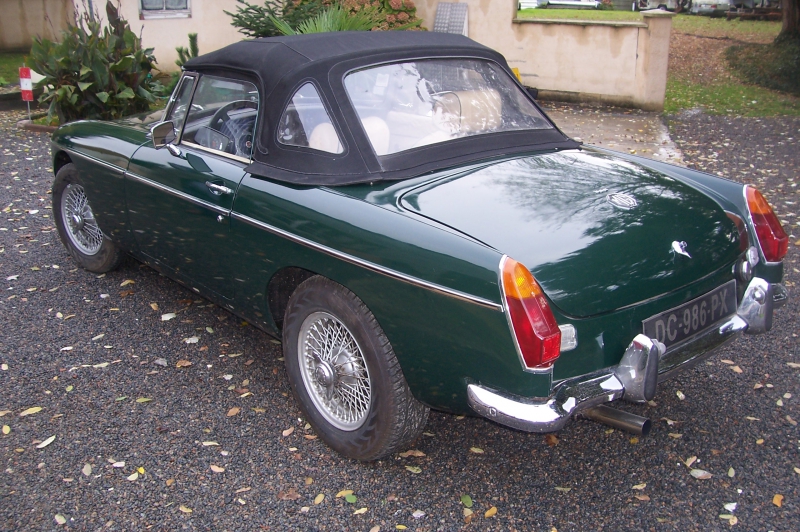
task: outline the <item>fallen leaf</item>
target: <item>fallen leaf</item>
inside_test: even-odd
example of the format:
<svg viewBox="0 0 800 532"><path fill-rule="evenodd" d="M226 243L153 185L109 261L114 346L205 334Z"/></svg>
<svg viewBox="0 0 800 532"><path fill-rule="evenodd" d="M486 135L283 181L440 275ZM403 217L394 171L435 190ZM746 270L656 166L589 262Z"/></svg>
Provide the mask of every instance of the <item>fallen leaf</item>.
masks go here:
<svg viewBox="0 0 800 532"><path fill-rule="evenodd" d="M735 362L731 360L726 359L722 359L721 362L725 364L731 365L735 364Z"/></svg>
<svg viewBox="0 0 800 532"><path fill-rule="evenodd" d="M756 389L760 389L764 387L763 384L759 383L756 383L753 388Z"/></svg>
<svg viewBox="0 0 800 532"><path fill-rule="evenodd" d="M776 494L773 496L772 503L777 507L782 507L783 499L784 501L784 496L780 494Z"/></svg>
<svg viewBox="0 0 800 532"><path fill-rule="evenodd" d="M472 508L473 504L473 501L470 495L466 494L463 494L460 499L465 508Z"/></svg>
<svg viewBox="0 0 800 532"><path fill-rule="evenodd" d="M677 391L676 392L676 396L677 396L679 400L684 400L686 397L684 393L679 390Z"/></svg>
<svg viewBox="0 0 800 532"><path fill-rule="evenodd" d="M240 412L240 408L238 407L233 407L226 413L227 417L231 417L236 415Z"/></svg>
<svg viewBox="0 0 800 532"><path fill-rule="evenodd" d="M404 458L411 457L425 457L426 455L424 452L417 450L412 449L402 453L399 453L399 456Z"/></svg>
<svg viewBox="0 0 800 532"><path fill-rule="evenodd" d="M737 365L736 366L732 366L731 368L735 373L740 374L744 371Z"/></svg>
<svg viewBox="0 0 800 532"><path fill-rule="evenodd" d="M171 479L167 479L166 482L167 487L168 487L172 486L175 482L175 479L173 478L169 478Z"/></svg>
<svg viewBox="0 0 800 532"><path fill-rule="evenodd" d="M348 496L349 495L353 494L353 491L351 490L342 490L335 495L335 498L339 498Z"/></svg>
<svg viewBox="0 0 800 532"><path fill-rule="evenodd" d="M287 429L282 431L282 435L285 437L287 437L291 435L294 431L294 427L291 427Z"/></svg>
<svg viewBox="0 0 800 532"><path fill-rule="evenodd" d="M110 364L107 362L103 362L105 363L101 363L93 365L92 367L97 369L101 369L106 367Z"/></svg>
<svg viewBox="0 0 800 532"><path fill-rule="evenodd" d="M761 445L763 444L765 440L762 438L760 438L756 440L756 444Z"/></svg>
<svg viewBox="0 0 800 532"><path fill-rule="evenodd" d="M10 426L8 425L3 425L2 428L2 432L4 435L8 435L11 431Z"/></svg>
<svg viewBox="0 0 800 532"><path fill-rule="evenodd" d="M146 403L152 401L152 398L144 397L140 397L135 400L136 403Z"/></svg>
<svg viewBox="0 0 800 532"><path fill-rule="evenodd" d="M166 313L161 315L161 320L164 321L168 321L176 317L176 314L174 313ZM156 310L158 309L153 309Z"/></svg>
<svg viewBox="0 0 800 532"><path fill-rule="evenodd" d="M211 470L216 473L221 473L225 471L225 468L215 465L212 464L210 467Z"/></svg>
<svg viewBox="0 0 800 532"><path fill-rule="evenodd" d="M793 426L797 426L798 422L791 417L791 416L788 415L784 418Z"/></svg>
<svg viewBox="0 0 800 532"><path fill-rule="evenodd" d="M549 446L555 446L558 444L559 440L555 434L546 434L544 440L545 438L545 443Z"/></svg>
<svg viewBox="0 0 800 532"><path fill-rule="evenodd" d="M670 433L667 435L671 438L676 439L682 438L682 434L678 433Z"/></svg>
<svg viewBox="0 0 800 532"><path fill-rule="evenodd" d="M304 434L304 438L308 440L313 440L317 439L318 436L316 435L310 435L306 434L305 436Z"/></svg>
<svg viewBox="0 0 800 532"><path fill-rule="evenodd" d="M186 338L182 340L185 343L190 344L194 344L198 343L199 339L199 337L195 336L191 336L193 337Z"/></svg>
<svg viewBox="0 0 800 532"><path fill-rule="evenodd" d="M750 421L760 421L760 418L753 417L751 416L747 416L746 419Z"/></svg>
<svg viewBox="0 0 800 532"><path fill-rule="evenodd" d="M74 348L71 346L68 346L60 348L60 352L66 351L70 351Z"/></svg>
<svg viewBox="0 0 800 532"><path fill-rule="evenodd" d="M294 487L290 487L287 491L283 491L279 492L278 497L281 500L298 500L301 496Z"/></svg>
<svg viewBox="0 0 800 532"><path fill-rule="evenodd" d="M184 513L188 514L192 513L193 510L190 508L184 505L180 505L179 508L180 511Z"/></svg>
<svg viewBox="0 0 800 532"><path fill-rule="evenodd" d="M405 469L414 474L418 474L422 472L421 468L420 467L412 466L405 466Z"/></svg>
<svg viewBox="0 0 800 532"><path fill-rule="evenodd" d="M366 513L368 510L367 506L354 511L353 515L360 515Z"/></svg>
<svg viewBox="0 0 800 532"><path fill-rule="evenodd" d="M139 477L139 473L135 471L130 475L127 478L127 480L132 481L136 481Z"/></svg>
<svg viewBox="0 0 800 532"><path fill-rule="evenodd" d="M206 327L205 329L207 333L213 334L214 332L213 328L209 327Z"/></svg>
<svg viewBox="0 0 800 532"><path fill-rule="evenodd" d="M92 472L92 466L88 463L84 465L84 467L82 469L82 474L85 476L90 476Z"/></svg>
<svg viewBox="0 0 800 532"><path fill-rule="evenodd" d="M377 525L373 527L368 531L371 532L380 532L381 527L378 525Z"/></svg>
<svg viewBox="0 0 800 532"><path fill-rule="evenodd" d="M736 507L737 507L737 503L733 502L731 503L727 503L722 506L728 511L731 512L735 511Z"/></svg>
<svg viewBox="0 0 800 532"><path fill-rule="evenodd" d="M219 443L215 441L204 441L203 440L202 445L207 447L210 446L219 446Z"/></svg>
<svg viewBox="0 0 800 532"><path fill-rule="evenodd" d="M649 496L645 494L635 494L634 497L639 500L642 501L646 502L651 500Z"/></svg>
<svg viewBox="0 0 800 532"><path fill-rule="evenodd" d="M125 466L125 461L116 461L118 462L114 462L111 464L113 468L124 468Z"/></svg>
<svg viewBox="0 0 800 532"><path fill-rule="evenodd" d="M661 418L661 420L665 421L668 426L672 426L678 423L680 423L680 421L672 420L668 418L664 417L665 418Z"/></svg>
<svg viewBox="0 0 800 532"><path fill-rule="evenodd" d="M42 407L35 406L37 407L32 407L25 410L19 414L20 417L24 417L30 415L35 414L41 411Z"/></svg>
<svg viewBox="0 0 800 532"><path fill-rule="evenodd" d="M315 505L317 505L323 502L325 498L325 495L321 493L315 497L314 501L313 501Z"/></svg>
<svg viewBox="0 0 800 532"><path fill-rule="evenodd" d="M796 467L792 468L794 469L795 473L800 474L800 468Z"/></svg>
<svg viewBox="0 0 800 532"><path fill-rule="evenodd" d="M694 478L702 480L712 478L713 475L707 471L699 469L691 469L690 473Z"/></svg>
<svg viewBox="0 0 800 532"><path fill-rule="evenodd" d="M57 513L54 517L55 522L59 525L63 525L67 522L66 518L62 515Z"/></svg>
<svg viewBox="0 0 800 532"><path fill-rule="evenodd" d="M305 485L311 485L313 482L313 478L311 477L306 477L304 481Z"/></svg>
<svg viewBox="0 0 800 532"><path fill-rule="evenodd" d="M787 365L792 368L799 369L800 369L800 363L787 362Z"/></svg>
<svg viewBox="0 0 800 532"><path fill-rule="evenodd" d="M470 450L470 452L477 454L484 454L485 451L482 449L478 447L471 447Z"/></svg>
<svg viewBox="0 0 800 532"><path fill-rule="evenodd" d="M37 449L42 449L46 447L52 443L56 438L56 437L54 434L37 445L36 446Z"/></svg>
<svg viewBox="0 0 800 532"><path fill-rule="evenodd" d="M632 486L632 489L637 490L644 490L646 486L646 483L643 483L639 484Z"/></svg>
<svg viewBox="0 0 800 532"><path fill-rule="evenodd" d="M632 444L638 444L639 442L639 438L634 436L635 437L631 437L629 441Z"/></svg>
<svg viewBox="0 0 800 532"><path fill-rule="evenodd" d="M188 367L192 366L192 362L185 360L182 359L177 362L176 365L177 368L181 368Z"/></svg>
<svg viewBox="0 0 800 532"><path fill-rule="evenodd" d="M150 304L150 308L151 306L152 310L157 311L159 310L159 307L157 303L153 302L151 303Z"/></svg>
<svg viewBox="0 0 800 532"><path fill-rule="evenodd" d="M103 338L105 335L106 334L102 333L98 335L97 335L92 338L92 341L96 341Z"/></svg>
<svg viewBox="0 0 800 532"><path fill-rule="evenodd" d="M727 473L727 476L730 478L734 478L735 474L735 471L733 467L730 467Z"/></svg>
<svg viewBox="0 0 800 532"><path fill-rule="evenodd" d="M126 291L121 291L119 295L123 298L133 295L135 292L132 290L124 290Z"/></svg>
<svg viewBox="0 0 800 532"><path fill-rule="evenodd" d="M556 490L564 493L568 493L573 488L569 487L560 487L559 486L555 487Z"/></svg>
<svg viewBox="0 0 800 532"><path fill-rule="evenodd" d="M66 392L71 392L74 388L74 386L72 385L68 385L65 389Z"/></svg>
<svg viewBox="0 0 800 532"><path fill-rule="evenodd" d="M357 497L353 494L349 494L344 497L346 502L353 504L357 501Z"/></svg>
<svg viewBox="0 0 800 532"><path fill-rule="evenodd" d="M408 528L405 525L399 524L395 526L396 531L397 530L405 530Z"/></svg>
<svg viewBox="0 0 800 532"><path fill-rule="evenodd" d="M416 518L414 519L419 519L425 516L426 515L424 511L419 510L415 510L412 514L412 517Z"/></svg>
<svg viewBox="0 0 800 532"><path fill-rule="evenodd" d="M493 506L485 512L484 515L485 518L489 518L494 516L497 512L497 507Z"/></svg>
<svg viewBox="0 0 800 532"><path fill-rule="evenodd" d="M474 512L469 508L465 508L464 507L463 512L464 517L468 517L472 516Z"/></svg>
<svg viewBox="0 0 800 532"><path fill-rule="evenodd" d="M691 467L691 466L697 459L697 457L695 456L691 456L684 461L684 463L687 467Z"/></svg>
<svg viewBox="0 0 800 532"><path fill-rule="evenodd" d="M129 279L125 280L120 284L120 287L129 286L127 285L135 284L135 282L133 280Z"/></svg>

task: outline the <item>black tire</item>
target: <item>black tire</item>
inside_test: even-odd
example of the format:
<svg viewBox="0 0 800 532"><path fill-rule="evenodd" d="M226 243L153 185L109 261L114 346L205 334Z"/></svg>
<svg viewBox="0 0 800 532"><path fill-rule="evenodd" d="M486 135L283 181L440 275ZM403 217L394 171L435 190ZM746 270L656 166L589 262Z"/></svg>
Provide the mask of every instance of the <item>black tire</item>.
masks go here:
<svg viewBox="0 0 800 532"><path fill-rule="evenodd" d="M413 397L389 341L372 313L358 297L346 288L324 277L316 276L303 282L291 296L285 315L283 333L283 349L286 368L294 394L306 418L323 441L342 455L364 461L377 460L409 445L417 439L427 422L429 409ZM322 352L327 358L310 356L311 352ZM324 334L335 332L334 341Z"/></svg>
<svg viewBox="0 0 800 532"><path fill-rule="evenodd" d="M83 183L74 164L70 163L65 165L57 172L52 189L52 203L54 219L61 241L78 264L84 269L97 273L102 273L115 269L124 257L122 252L100 229L96 222L84 190Z"/></svg>

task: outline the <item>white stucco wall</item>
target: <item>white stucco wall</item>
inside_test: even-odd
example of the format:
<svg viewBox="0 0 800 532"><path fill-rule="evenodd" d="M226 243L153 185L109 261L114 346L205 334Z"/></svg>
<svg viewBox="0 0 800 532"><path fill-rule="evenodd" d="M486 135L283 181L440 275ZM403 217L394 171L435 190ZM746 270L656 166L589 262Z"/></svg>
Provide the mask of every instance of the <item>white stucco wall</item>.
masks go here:
<svg viewBox="0 0 800 532"><path fill-rule="evenodd" d="M591 100L652 110L663 110L672 14L664 12L643 13L642 21L612 22L560 20L516 20L517 0L461 0L469 5L469 37L502 53L510 65L519 69L523 83L538 88L542 97L581 101ZM438 0L417 0L417 13L428 28L433 28Z"/></svg>
<svg viewBox="0 0 800 532"><path fill-rule="evenodd" d="M74 14L71 0L0 0L0 50L28 52L35 36L52 40L58 36L68 23L74 21Z"/></svg>

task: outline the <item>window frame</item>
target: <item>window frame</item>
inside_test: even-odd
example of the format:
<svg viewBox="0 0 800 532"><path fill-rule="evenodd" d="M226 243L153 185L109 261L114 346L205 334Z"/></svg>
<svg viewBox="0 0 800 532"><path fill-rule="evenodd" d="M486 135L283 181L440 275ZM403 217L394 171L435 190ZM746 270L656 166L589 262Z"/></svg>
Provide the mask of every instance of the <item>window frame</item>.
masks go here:
<svg viewBox="0 0 800 532"><path fill-rule="evenodd" d="M296 84L295 88L290 92L290 96L283 107L277 121L277 125L274 129L275 137L275 141L278 146L284 149L309 150L313 153L328 156L338 157L346 154L348 150L341 130L334 116L331 112L331 108L315 80L310 78L306 78ZM294 104L294 98L305 85L311 85L317 94L323 109L327 117L337 136L338 141L341 148L341 152L332 152L311 147L294 144L289 144L282 141L280 134L280 126L285 115L289 107ZM310 137L311 132L307 132L307 137Z"/></svg>
<svg viewBox="0 0 800 532"><path fill-rule="evenodd" d="M192 14L192 0L187 0L187 7L184 9L167 9L167 8L159 10L148 10L144 9L142 0L138 0L139 16L140 20L155 19L187 18L191 18Z"/></svg>

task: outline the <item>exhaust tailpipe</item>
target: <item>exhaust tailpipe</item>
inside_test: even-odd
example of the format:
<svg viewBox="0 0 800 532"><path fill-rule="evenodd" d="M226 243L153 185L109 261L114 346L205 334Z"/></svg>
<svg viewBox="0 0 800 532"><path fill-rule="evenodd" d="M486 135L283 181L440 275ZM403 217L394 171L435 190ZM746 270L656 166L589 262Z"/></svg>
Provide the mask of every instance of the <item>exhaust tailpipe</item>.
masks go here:
<svg viewBox="0 0 800 532"><path fill-rule="evenodd" d="M627 412L603 405L600 405L586 410L581 413L584 417L603 423L615 428L640 436L645 436L651 431L651 419L643 417Z"/></svg>

